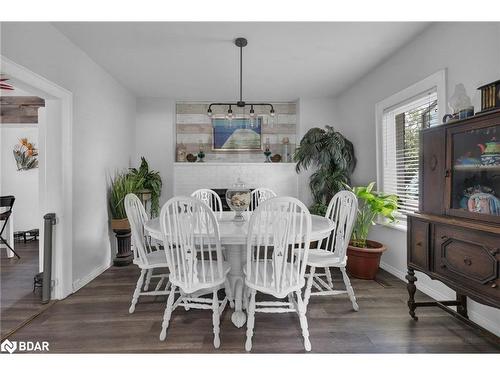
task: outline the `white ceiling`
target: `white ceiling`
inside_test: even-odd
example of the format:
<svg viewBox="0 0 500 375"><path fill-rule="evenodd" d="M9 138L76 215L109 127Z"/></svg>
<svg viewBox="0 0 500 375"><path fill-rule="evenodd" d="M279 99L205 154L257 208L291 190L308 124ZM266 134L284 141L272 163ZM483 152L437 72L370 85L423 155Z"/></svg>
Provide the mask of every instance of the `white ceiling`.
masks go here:
<svg viewBox="0 0 500 375"><path fill-rule="evenodd" d="M294 100L300 97L312 97L335 96L376 66L427 27L429 23L270 23L255 23L249 22L227 23L219 22L209 23L125 22L119 23L65 22L53 24L57 28L136 95L142 97L167 97L179 100L236 100L238 95L238 70L239 49L232 44L234 38L241 36L248 38L248 46L243 49L243 100L266 100L279 101Z"/></svg>

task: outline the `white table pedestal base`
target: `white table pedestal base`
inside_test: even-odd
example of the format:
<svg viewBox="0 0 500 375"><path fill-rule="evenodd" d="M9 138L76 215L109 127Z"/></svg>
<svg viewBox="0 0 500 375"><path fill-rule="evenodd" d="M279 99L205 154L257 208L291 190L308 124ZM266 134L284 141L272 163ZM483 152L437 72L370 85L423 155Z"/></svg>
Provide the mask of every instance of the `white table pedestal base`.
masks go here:
<svg viewBox="0 0 500 375"><path fill-rule="evenodd" d="M241 328L246 323L246 315L243 309L244 305L243 301L244 293L243 294L244 286L244 279L243 268L246 262L246 251L245 253L246 245L225 245L227 257L231 267L228 277L233 296L235 310L231 317L232 322L237 328Z"/></svg>

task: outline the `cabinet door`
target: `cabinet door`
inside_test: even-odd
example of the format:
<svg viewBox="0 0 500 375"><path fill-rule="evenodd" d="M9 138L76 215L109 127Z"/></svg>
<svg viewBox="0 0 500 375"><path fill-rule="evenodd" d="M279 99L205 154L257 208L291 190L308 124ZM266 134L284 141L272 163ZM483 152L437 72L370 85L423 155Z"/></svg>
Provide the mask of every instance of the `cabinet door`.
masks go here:
<svg viewBox="0 0 500 375"><path fill-rule="evenodd" d="M500 118L498 117L480 122L466 123L448 128L447 133L448 150L447 159L447 168L450 172L450 176L447 180L448 185L447 196L445 200L445 209L448 215L457 216L500 224L500 141L497 140L500 134Z"/></svg>
<svg viewBox="0 0 500 375"><path fill-rule="evenodd" d="M429 233L430 223L409 216L408 238L408 264L416 268L424 271L429 270L430 263L429 260Z"/></svg>
<svg viewBox="0 0 500 375"><path fill-rule="evenodd" d="M421 132L420 174L421 178L420 187L419 206L419 210L424 213L440 214L444 214L444 206L443 202L444 198L445 174L446 137L444 128L440 128Z"/></svg>

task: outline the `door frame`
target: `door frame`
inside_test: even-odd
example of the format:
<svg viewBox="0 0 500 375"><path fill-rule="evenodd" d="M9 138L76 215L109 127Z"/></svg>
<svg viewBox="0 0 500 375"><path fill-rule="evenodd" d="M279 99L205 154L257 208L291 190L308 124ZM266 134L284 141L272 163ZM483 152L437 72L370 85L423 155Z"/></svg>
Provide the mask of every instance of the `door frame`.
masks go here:
<svg viewBox="0 0 500 375"><path fill-rule="evenodd" d="M45 99L45 108L40 108L39 111L44 111L44 120L39 131L39 145L40 149L39 160L39 198L40 216L53 211L56 215L56 223L53 238L52 280L53 284L52 298L61 300L73 292L72 267L72 230L73 226L72 211L72 169L73 93L5 57L0 55L1 72L8 76L12 84L22 89L27 90Z"/></svg>

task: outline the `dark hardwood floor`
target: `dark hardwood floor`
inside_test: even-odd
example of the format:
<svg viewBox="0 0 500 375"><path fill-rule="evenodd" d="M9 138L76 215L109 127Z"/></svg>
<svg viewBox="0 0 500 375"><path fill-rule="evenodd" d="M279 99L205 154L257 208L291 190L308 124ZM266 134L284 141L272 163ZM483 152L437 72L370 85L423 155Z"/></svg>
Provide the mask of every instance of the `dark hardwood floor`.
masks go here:
<svg viewBox="0 0 500 375"><path fill-rule="evenodd" d="M61 353L173 353L177 352L198 353L244 353L245 327L237 330L230 321L230 310L228 306L222 316L221 329L221 347L216 351L212 345L212 319L210 311L176 309L173 314L165 343L158 340L166 298L141 297L134 314L128 313L131 296L138 276L138 270L135 266L122 268L112 267L89 284L68 298L53 305L11 336L11 340L44 340L50 342L50 351ZM312 297L307 315L313 352L322 353L457 353L500 352L499 344L484 334L471 328L437 308L421 309L417 310L420 319L417 323L410 319L406 305L407 295L405 284L393 276L381 270L376 281L351 279L361 308L358 312L354 312L347 296ZM261 314L256 315L255 330L252 353L304 353L298 318L295 314ZM423 294L418 293L419 300L430 299Z"/></svg>
<svg viewBox="0 0 500 375"><path fill-rule="evenodd" d="M0 293L0 336L4 337L12 330L25 321L45 308L40 301L40 293L39 289L35 295L33 292L33 278L38 272L39 256L38 251L39 241L30 241L25 244L22 242L15 242L15 249L21 257L21 259L14 258L7 258L5 249L1 248L0 261L1 276Z"/></svg>

